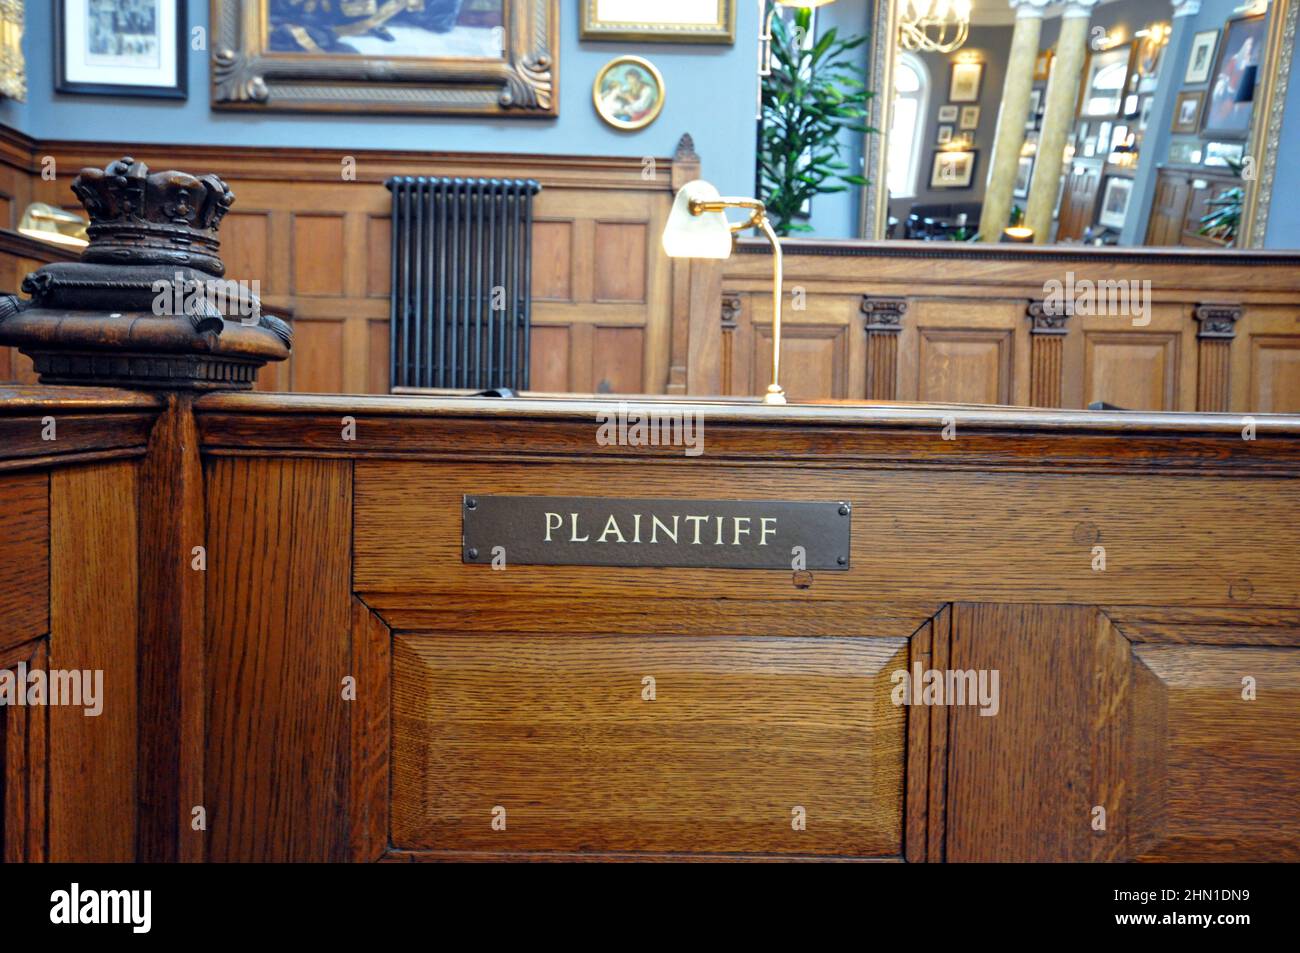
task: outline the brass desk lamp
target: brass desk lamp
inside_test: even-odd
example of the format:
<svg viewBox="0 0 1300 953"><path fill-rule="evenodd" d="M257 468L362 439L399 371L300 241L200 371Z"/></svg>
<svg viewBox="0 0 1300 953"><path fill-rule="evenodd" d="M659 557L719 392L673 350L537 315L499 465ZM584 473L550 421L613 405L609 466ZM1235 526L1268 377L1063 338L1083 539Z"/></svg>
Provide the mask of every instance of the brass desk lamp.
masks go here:
<svg viewBox="0 0 1300 953"><path fill-rule="evenodd" d="M753 227L759 228L771 243L774 256L772 377L762 400L768 404L786 404L786 398L779 381L781 333L783 268L782 248L761 201L752 198L722 197L714 186L703 180L695 180L684 185L677 195L662 237L663 247L668 257L726 259L732 254L732 234ZM749 211L748 220L732 223L726 218L725 210L731 207Z"/></svg>

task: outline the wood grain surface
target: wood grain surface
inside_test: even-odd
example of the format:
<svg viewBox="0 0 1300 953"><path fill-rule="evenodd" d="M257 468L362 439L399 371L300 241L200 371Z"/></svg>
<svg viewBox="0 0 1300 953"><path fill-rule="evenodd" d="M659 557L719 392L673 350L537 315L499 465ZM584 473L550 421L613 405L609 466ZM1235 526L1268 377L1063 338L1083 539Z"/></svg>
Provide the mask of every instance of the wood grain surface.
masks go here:
<svg viewBox="0 0 1300 953"><path fill-rule="evenodd" d="M49 858L54 861L129 861L135 858L137 798L137 718L138 534L137 507L139 483L138 465L129 461L58 469L51 474L50 669L103 672L103 711L97 716L86 716L82 707L56 706L49 709Z"/></svg>
<svg viewBox="0 0 1300 953"><path fill-rule="evenodd" d="M755 852L865 856L901 853L904 711L890 703L890 673L906 665L906 642L899 640L718 638L701 645L695 639L657 637L499 637L402 634L394 640L393 843L399 849ZM806 830L792 830L792 809L806 810ZM495 808L505 808L506 830L492 829ZM642 699L646 677L654 678L655 700Z"/></svg>
<svg viewBox="0 0 1300 953"><path fill-rule="evenodd" d="M0 651L46 634L49 628L49 476L46 472L0 475L0 594Z"/></svg>
<svg viewBox="0 0 1300 953"><path fill-rule="evenodd" d="M351 466L343 463L295 460L220 460L210 463L205 474L209 559L206 583L207 627L207 752L204 776L209 860L310 861L343 860L349 856L348 801L349 732L343 679L352 673L352 596L349 581L351 522Z"/></svg>

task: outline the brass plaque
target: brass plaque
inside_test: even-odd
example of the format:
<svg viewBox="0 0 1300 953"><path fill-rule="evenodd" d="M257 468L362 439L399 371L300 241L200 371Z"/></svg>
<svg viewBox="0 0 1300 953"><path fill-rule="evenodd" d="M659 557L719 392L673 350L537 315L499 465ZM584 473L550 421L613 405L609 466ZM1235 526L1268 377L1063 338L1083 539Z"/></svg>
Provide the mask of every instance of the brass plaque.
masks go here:
<svg viewBox="0 0 1300 953"><path fill-rule="evenodd" d="M474 495L463 497L462 561L489 565L496 559L509 564L703 568L843 571L849 568L852 505L845 501L823 502Z"/></svg>

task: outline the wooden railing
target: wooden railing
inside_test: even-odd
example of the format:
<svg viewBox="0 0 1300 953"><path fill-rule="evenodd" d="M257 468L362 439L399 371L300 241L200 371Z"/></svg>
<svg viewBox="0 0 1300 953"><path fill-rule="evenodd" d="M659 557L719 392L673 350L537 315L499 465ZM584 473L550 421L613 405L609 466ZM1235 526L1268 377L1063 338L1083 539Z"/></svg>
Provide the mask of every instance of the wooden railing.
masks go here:
<svg viewBox="0 0 1300 953"><path fill-rule="evenodd" d="M1033 248L902 242L826 242L791 240L785 243L784 385L795 398L888 399L1082 408L1098 401L1130 409L1254 412L1300 412L1300 253L1169 249ZM712 285L691 301L691 351L709 357L691 370L693 393L761 394L771 354L770 262L763 242L743 239L736 254L711 274ZM1060 300L1074 313L1058 313Z"/></svg>

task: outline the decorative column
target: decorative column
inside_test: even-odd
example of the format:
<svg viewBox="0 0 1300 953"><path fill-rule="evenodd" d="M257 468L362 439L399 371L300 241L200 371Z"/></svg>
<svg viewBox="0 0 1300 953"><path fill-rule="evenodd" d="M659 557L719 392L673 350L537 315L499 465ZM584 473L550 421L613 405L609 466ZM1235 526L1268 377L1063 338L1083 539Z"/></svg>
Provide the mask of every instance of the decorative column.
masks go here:
<svg viewBox="0 0 1300 953"><path fill-rule="evenodd" d="M1020 155L1025 136L1025 126L1032 89L1035 64L1039 48L1043 13L1050 0L1008 0L1016 15L1005 77L1000 110L979 226L981 241L998 243L1009 218Z"/></svg>
<svg viewBox="0 0 1300 953"><path fill-rule="evenodd" d="M1236 304L1207 304L1197 305L1193 310L1193 316L1199 325L1198 344L1197 410L1204 412L1227 412L1230 408L1230 349L1235 336L1235 324L1242 317L1243 308Z"/></svg>
<svg viewBox="0 0 1300 953"><path fill-rule="evenodd" d="M867 335L866 376L865 398L871 400L897 400L898 339L903 316L909 307L905 298L863 295L860 308L866 319L865 331Z"/></svg>
<svg viewBox="0 0 1300 953"><path fill-rule="evenodd" d="M1041 301L1031 301L1027 309L1027 314L1031 321L1030 388L1030 406L1045 408L1058 408L1062 405L1063 346L1065 337L1068 333L1068 320L1072 312L1068 309L1059 313Z"/></svg>
<svg viewBox="0 0 1300 953"><path fill-rule="evenodd" d="M1045 113L1026 210L1025 225L1033 229L1035 244L1049 242L1053 211L1056 203L1065 147L1074 122L1079 85L1087 51L1090 11L1100 0L1069 0L1063 12L1055 60L1047 89Z"/></svg>

